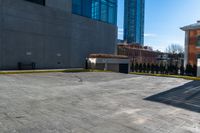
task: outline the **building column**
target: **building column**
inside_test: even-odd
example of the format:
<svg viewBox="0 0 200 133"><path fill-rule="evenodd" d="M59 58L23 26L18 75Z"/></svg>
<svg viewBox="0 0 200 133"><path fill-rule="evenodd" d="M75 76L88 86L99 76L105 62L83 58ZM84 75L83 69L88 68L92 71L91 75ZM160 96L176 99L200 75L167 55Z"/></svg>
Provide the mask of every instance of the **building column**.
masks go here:
<svg viewBox="0 0 200 133"><path fill-rule="evenodd" d="M185 46L184 59L184 66L186 69L186 65L188 64L188 54L189 40L189 31L185 31Z"/></svg>

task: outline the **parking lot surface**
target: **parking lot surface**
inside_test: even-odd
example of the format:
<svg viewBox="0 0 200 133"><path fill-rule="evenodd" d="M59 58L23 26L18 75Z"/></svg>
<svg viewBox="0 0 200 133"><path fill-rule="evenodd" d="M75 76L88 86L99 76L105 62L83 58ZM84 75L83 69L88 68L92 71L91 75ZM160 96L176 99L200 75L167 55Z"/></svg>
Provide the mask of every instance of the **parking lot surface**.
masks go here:
<svg viewBox="0 0 200 133"><path fill-rule="evenodd" d="M0 133L200 133L200 82L180 79L144 76L129 75L114 73L93 73L57 73L35 74L1 75L0 76Z"/></svg>

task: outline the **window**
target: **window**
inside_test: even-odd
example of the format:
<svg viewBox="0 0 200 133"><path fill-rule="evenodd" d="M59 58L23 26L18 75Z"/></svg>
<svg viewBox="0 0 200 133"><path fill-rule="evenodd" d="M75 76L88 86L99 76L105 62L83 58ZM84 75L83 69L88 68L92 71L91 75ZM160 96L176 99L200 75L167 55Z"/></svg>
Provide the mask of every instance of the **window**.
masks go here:
<svg viewBox="0 0 200 133"><path fill-rule="evenodd" d="M112 24L116 25L117 15L117 0L72 0L72 11L75 15L76 14L87 17L97 20Z"/></svg>
<svg viewBox="0 0 200 133"><path fill-rule="evenodd" d="M196 43L197 47L200 47L200 35L198 35L197 38L197 45Z"/></svg>
<svg viewBox="0 0 200 133"><path fill-rule="evenodd" d="M200 54L198 54L196 55L197 59L200 59Z"/></svg>
<svg viewBox="0 0 200 133"><path fill-rule="evenodd" d="M81 15L82 13L82 1L80 0L74 0L72 1L72 5L73 9L72 7L72 12L75 14Z"/></svg>
<svg viewBox="0 0 200 133"><path fill-rule="evenodd" d="M42 5L45 5L45 0L25 0L31 2Z"/></svg>

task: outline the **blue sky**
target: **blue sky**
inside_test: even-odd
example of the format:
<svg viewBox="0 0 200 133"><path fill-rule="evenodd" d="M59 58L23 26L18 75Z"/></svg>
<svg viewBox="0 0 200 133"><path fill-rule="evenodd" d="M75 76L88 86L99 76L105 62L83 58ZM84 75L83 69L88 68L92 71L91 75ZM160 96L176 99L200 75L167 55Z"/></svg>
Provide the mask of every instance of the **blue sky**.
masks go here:
<svg viewBox="0 0 200 133"><path fill-rule="evenodd" d="M152 46L154 49L158 49L164 51L169 44L175 43L184 46L184 32L180 30L180 27L190 24L194 23L198 20L200 20L200 0L146 0L145 6L145 45ZM118 38L122 39L123 35L123 26L124 0L118 0L118 26L119 30L118 33Z"/></svg>

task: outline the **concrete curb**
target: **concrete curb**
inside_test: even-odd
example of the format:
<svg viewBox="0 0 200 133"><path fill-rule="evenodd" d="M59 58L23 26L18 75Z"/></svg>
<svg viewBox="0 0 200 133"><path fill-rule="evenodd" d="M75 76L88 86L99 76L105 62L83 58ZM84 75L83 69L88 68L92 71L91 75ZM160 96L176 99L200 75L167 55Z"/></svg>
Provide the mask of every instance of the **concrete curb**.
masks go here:
<svg viewBox="0 0 200 133"><path fill-rule="evenodd" d="M73 73L88 72L112 72L110 71L99 70L93 69L87 69L79 68L76 68L72 69L52 69L36 70L14 70L0 71L0 75L7 74L23 74L38 73L53 73L58 72L69 73Z"/></svg>
<svg viewBox="0 0 200 133"><path fill-rule="evenodd" d="M85 69L79 68L76 69L50 69L36 70L12 70L0 71L0 74L19 74L34 73L46 73L61 72L85 72L90 71Z"/></svg>
<svg viewBox="0 0 200 133"><path fill-rule="evenodd" d="M142 75L147 76L165 77L174 78L180 78L188 80L195 80L199 81L200 79L200 77L185 76L179 75L171 75L161 74L157 74L143 73L132 72L128 74Z"/></svg>

